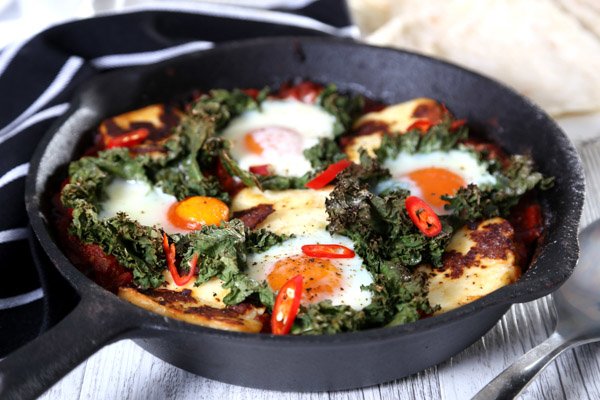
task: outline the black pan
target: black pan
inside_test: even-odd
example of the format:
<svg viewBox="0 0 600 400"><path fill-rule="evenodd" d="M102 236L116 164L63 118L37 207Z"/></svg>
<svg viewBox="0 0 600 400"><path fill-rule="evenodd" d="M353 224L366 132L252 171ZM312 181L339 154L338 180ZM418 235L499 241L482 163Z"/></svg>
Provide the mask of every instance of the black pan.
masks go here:
<svg viewBox="0 0 600 400"><path fill-rule="evenodd" d="M200 375L228 383L267 389L302 391L319 391L355 388L385 382L411 374L447 359L478 339L496 323L512 304L534 300L555 290L570 275L578 257L577 229L584 196L583 172L577 154L570 142L548 116L528 101L502 85L476 74L433 59L395 50L372 47L332 38L276 38L233 43L156 65L104 74L85 86L68 112L43 139L32 161L26 188L26 202L33 229L43 248L56 267L80 296L79 303L69 315L46 334L12 354L0 364L0 397L20 399L38 395L102 346L124 338L134 338L141 347L171 364ZM538 249L538 255L520 280L468 305L439 316L400 326L330 336L280 337L219 331L161 317L127 303L97 285L77 270L57 246L51 227L47 226L48 200L65 174L67 165L91 139L83 134L104 118L154 102L168 100L193 88L275 86L294 77L303 77L324 83L335 82L341 89L356 92L391 104L424 95L440 100L460 118L467 118L471 126L512 153L531 153L542 173L556 177L556 187L542 194L541 202L547 217L547 236Z"/></svg>

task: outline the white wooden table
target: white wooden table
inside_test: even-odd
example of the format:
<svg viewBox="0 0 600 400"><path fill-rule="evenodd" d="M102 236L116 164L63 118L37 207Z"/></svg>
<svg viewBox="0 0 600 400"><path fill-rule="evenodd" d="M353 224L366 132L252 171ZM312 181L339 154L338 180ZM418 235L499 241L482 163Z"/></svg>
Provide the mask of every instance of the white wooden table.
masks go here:
<svg viewBox="0 0 600 400"><path fill-rule="evenodd" d="M480 340L450 360L409 377L381 385L350 391L322 393L285 393L243 388L206 379L173 367L143 350L128 339L106 347L86 361L43 395L42 399L233 399L239 400L278 399L337 399L341 400L418 399L468 399L519 356L547 338L554 329L555 320L552 299L547 297L530 303L514 305L506 315ZM566 352L544 370L522 395L521 399L600 399L600 344L592 344ZM594 142L592 138L600 138L600 115L591 118L561 121L562 125L577 143L585 165L588 188L582 223L582 227L600 217L600 139Z"/></svg>

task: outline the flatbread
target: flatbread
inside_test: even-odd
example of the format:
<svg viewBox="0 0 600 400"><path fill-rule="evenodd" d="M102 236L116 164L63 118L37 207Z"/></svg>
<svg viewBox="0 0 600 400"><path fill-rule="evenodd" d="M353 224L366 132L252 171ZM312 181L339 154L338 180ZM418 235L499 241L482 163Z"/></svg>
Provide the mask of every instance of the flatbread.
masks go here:
<svg viewBox="0 0 600 400"><path fill-rule="evenodd" d="M362 34L366 36L379 28L391 19L392 15L392 0L348 0L347 2L354 22L359 28Z"/></svg>
<svg viewBox="0 0 600 400"><path fill-rule="evenodd" d="M584 27L594 33L600 40L600 1L596 0L557 0L560 6L562 6L565 11L575 16Z"/></svg>
<svg viewBox="0 0 600 400"><path fill-rule="evenodd" d="M576 0L450 0L443 2L432 0L388 0L389 18L379 16L379 21L385 21L381 27L364 38L371 44L396 46L447 60L470 68L504 82L537 103L548 112L554 115L600 111L600 39L562 5L558 1L575 4ZM372 2L376 0L353 0L353 3ZM600 26L600 20L594 26ZM587 2L580 0L580 5Z"/></svg>

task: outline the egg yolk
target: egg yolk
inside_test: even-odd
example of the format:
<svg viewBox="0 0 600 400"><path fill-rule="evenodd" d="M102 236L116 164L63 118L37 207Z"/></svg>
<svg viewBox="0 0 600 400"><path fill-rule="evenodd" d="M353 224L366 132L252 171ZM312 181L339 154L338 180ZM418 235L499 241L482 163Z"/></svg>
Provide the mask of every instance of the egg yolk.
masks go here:
<svg viewBox="0 0 600 400"><path fill-rule="evenodd" d="M275 264L271 272L267 277L267 281L269 285L273 290L277 291L291 278L299 274L303 276L303 286L302 303L305 304L315 303L331 297L331 295L341 289L342 277L341 271L328 259L308 257L303 255L299 255L279 260Z"/></svg>
<svg viewBox="0 0 600 400"><path fill-rule="evenodd" d="M249 132L244 136L244 143L247 150L256 154L261 154L267 150L273 151L282 154L298 153L302 151L302 137L300 133L288 128L275 126L256 129Z"/></svg>
<svg viewBox="0 0 600 400"><path fill-rule="evenodd" d="M200 196L193 196L174 204L169 208L168 215L168 219L172 224L181 229L194 230L199 229L203 226L208 225L218 225L223 221L227 221L229 216L229 209L227 205L217 198Z"/></svg>
<svg viewBox="0 0 600 400"><path fill-rule="evenodd" d="M421 189L423 200L435 207L443 207L447 202L439 198L443 195L453 195L462 187L467 185L461 176L442 168L431 167L413 171L407 175Z"/></svg>

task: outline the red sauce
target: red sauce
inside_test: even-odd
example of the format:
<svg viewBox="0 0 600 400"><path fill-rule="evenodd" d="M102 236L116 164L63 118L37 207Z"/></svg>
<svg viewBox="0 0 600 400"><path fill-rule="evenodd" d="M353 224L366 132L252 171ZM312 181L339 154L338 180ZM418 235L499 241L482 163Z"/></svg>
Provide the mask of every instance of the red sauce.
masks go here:
<svg viewBox="0 0 600 400"><path fill-rule="evenodd" d="M323 90L323 86L319 84L312 82L308 81L304 81L297 84L293 85L289 83L284 83L280 88L277 97L284 99L289 98L293 98L302 102L311 104L314 103Z"/></svg>

